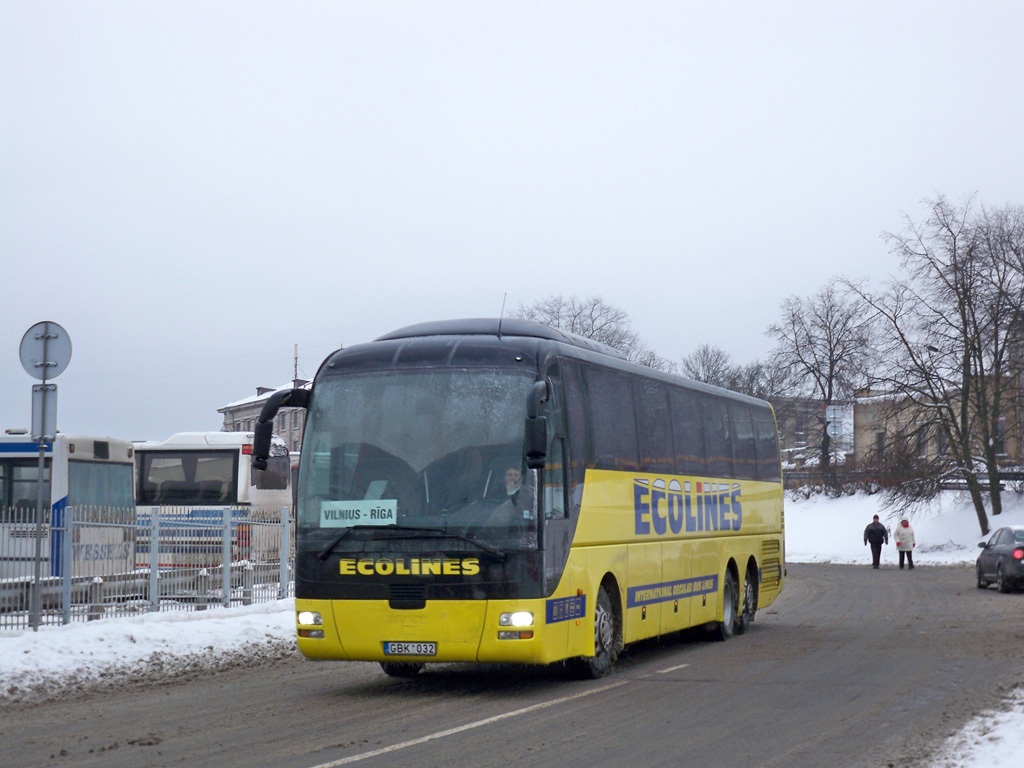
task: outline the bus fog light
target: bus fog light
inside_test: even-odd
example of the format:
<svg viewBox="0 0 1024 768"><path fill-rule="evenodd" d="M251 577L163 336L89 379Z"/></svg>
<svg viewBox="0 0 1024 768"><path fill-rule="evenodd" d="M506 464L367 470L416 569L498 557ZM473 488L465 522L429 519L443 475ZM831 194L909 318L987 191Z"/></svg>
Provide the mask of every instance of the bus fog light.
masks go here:
<svg viewBox="0 0 1024 768"><path fill-rule="evenodd" d="M322 630L298 629L298 637L306 638L321 639L325 637L325 632Z"/></svg>
<svg viewBox="0 0 1024 768"><path fill-rule="evenodd" d="M300 625L313 625L318 626L323 624L321 613L308 611L302 611L297 614L297 623Z"/></svg>
<svg viewBox="0 0 1024 768"><path fill-rule="evenodd" d="M520 611L521 612L502 613L499 618L499 626L520 627L532 626L533 622L533 616L532 612Z"/></svg>
<svg viewBox="0 0 1024 768"><path fill-rule="evenodd" d="M498 640L521 640L532 639L534 635L532 630L503 630L498 632Z"/></svg>

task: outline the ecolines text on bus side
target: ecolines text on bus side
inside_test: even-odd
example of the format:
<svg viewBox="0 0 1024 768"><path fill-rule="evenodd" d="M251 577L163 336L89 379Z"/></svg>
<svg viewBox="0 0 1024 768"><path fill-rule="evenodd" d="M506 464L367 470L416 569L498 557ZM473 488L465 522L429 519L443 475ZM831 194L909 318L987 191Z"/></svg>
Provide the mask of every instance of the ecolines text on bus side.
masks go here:
<svg viewBox="0 0 1024 768"><path fill-rule="evenodd" d="M651 481L634 477L633 486L636 535L648 535L652 532L660 536L685 532L690 533L713 531L740 531L743 520L740 483L671 480L667 482L660 478Z"/></svg>

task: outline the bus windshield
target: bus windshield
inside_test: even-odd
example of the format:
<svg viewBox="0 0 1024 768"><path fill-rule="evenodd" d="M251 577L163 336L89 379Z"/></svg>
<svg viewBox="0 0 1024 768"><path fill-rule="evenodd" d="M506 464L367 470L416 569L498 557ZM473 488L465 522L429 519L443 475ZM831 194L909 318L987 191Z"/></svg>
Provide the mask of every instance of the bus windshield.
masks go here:
<svg viewBox="0 0 1024 768"><path fill-rule="evenodd" d="M208 504L232 504L237 501L236 492L238 465L238 449L223 450L183 450L139 451L139 483L138 502L149 504L197 505Z"/></svg>
<svg viewBox="0 0 1024 768"><path fill-rule="evenodd" d="M476 542L505 551L536 547L536 473L523 467L523 444L527 397L533 378L528 375L486 369L429 370L336 375L319 381L308 414L299 479L298 522L310 547L333 546L340 550L366 549L368 540L395 541L411 528L459 538L466 547Z"/></svg>

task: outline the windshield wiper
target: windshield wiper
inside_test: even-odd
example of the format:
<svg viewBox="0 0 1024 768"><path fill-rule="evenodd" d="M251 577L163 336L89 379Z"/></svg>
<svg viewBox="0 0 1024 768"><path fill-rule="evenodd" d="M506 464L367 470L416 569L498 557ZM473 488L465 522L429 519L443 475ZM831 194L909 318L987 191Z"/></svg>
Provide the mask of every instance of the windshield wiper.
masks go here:
<svg viewBox="0 0 1024 768"><path fill-rule="evenodd" d="M424 528L413 526L391 526L358 525L347 528L330 542L316 555L320 561L325 561L337 545L353 531L357 530L400 531L405 535L391 538L415 539L420 537L437 538L452 538L469 543L501 559L505 558L505 552L489 545L475 538L463 534L452 532L442 528Z"/></svg>

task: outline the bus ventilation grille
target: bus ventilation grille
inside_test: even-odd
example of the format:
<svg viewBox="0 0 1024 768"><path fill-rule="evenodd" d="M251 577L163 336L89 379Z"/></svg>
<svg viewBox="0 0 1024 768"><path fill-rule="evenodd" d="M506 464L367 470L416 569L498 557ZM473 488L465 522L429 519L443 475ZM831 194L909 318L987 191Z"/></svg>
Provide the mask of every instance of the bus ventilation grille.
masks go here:
<svg viewBox="0 0 1024 768"><path fill-rule="evenodd" d="M771 558L764 558L761 565L762 589L765 591L777 591L780 587L782 573L781 560L776 556Z"/></svg>
<svg viewBox="0 0 1024 768"><path fill-rule="evenodd" d="M389 606L393 609L403 610L420 609L425 608L426 602L426 589L425 585L411 584L413 585L391 585L390 589Z"/></svg>
<svg viewBox="0 0 1024 768"><path fill-rule="evenodd" d="M762 542L762 556L775 555L779 555L781 548L779 540L767 540Z"/></svg>

